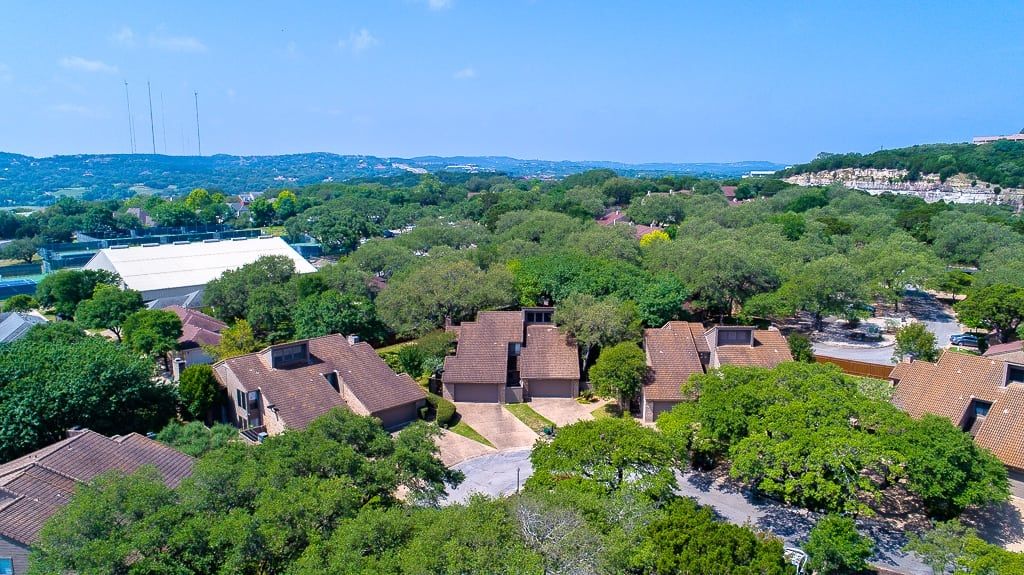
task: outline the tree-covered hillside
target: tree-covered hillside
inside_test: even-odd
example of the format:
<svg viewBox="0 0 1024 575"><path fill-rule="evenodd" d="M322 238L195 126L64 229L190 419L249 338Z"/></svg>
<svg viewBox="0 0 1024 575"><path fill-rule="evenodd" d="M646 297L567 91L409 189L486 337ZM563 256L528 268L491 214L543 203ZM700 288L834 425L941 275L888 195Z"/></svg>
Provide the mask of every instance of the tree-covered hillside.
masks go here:
<svg viewBox="0 0 1024 575"><path fill-rule="evenodd" d="M981 145L967 144L930 144L864 154L855 153L843 154L822 153L812 162L791 167L783 172L784 176L847 168L908 169L907 179L911 181L918 179L923 174L938 174L943 181L954 174L963 173L979 180L1003 187L1024 187L1024 141L998 141L993 143Z"/></svg>

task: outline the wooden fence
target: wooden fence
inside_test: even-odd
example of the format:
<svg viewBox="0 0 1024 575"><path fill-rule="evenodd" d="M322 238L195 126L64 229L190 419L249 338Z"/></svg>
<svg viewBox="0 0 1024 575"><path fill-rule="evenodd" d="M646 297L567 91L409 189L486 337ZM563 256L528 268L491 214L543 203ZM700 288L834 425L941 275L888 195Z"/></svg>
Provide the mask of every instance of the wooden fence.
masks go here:
<svg viewBox="0 0 1024 575"><path fill-rule="evenodd" d="M816 355L815 358L818 363L829 363L837 365L844 373L851 375L863 377L868 377L885 380L888 379L891 372L894 366L826 356Z"/></svg>

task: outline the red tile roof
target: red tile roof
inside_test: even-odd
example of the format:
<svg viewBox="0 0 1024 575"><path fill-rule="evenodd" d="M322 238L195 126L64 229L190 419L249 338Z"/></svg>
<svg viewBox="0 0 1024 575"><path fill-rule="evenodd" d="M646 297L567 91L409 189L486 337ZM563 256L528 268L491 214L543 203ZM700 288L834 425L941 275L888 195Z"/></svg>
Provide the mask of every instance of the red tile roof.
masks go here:
<svg viewBox="0 0 1024 575"><path fill-rule="evenodd" d="M1007 466L1024 470L1024 384L1018 383L1005 384L1007 363L994 358L981 357L946 350L936 363L914 361L902 370L892 401L898 407L916 418L928 413L947 417L954 425L961 426L973 398L992 403L986 419L977 430L975 441L980 445L989 449Z"/></svg>
<svg viewBox="0 0 1024 575"><path fill-rule="evenodd" d="M730 200L735 198L736 191L738 187L736 186L721 186L724 196Z"/></svg>
<svg viewBox="0 0 1024 575"><path fill-rule="evenodd" d="M363 342L350 343L344 335L334 334L308 340L310 360L308 364L278 368L269 367L262 356L267 350L221 361L214 365L214 371L221 383L234 382L247 391L260 390L265 406L272 405L287 428L300 429L334 408L346 406L346 402L323 375L337 370L340 383L372 414L418 401L427 397L421 387L406 374L397 374L386 365L371 346Z"/></svg>
<svg viewBox="0 0 1024 575"><path fill-rule="evenodd" d="M66 439L0 466L0 535L30 545L36 542L38 533L45 521L67 503L78 484L90 481L98 475L111 470L129 474L145 464L155 466L168 486L174 487L191 474L194 459L156 441L134 433L123 436L108 437L88 430L73 433Z"/></svg>
<svg viewBox="0 0 1024 575"><path fill-rule="evenodd" d="M607 213L597 220L597 224L604 226L615 224L621 222L628 222L627 215L619 210L615 210Z"/></svg>
<svg viewBox="0 0 1024 575"><path fill-rule="evenodd" d="M650 226L638 224L634 226L634 235L636 239L640 239L646 235L652 232L657 231L661 231L663 228L655 226Z"/></svg>

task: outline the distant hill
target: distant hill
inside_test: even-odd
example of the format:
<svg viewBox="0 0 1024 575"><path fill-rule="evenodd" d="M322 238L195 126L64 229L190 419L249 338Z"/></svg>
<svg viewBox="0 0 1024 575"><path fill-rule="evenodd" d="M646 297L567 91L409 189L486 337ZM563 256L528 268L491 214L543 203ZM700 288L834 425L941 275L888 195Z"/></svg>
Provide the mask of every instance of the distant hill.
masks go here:
<svg viewBox="0 0 1024 575"><path fill-rule="evenodd" d="M597 161L589 162L526 160L497 156L475 157L469 156L400 158L312 153L272 156L242 156L220 155L198 157L138 154L134 155L78 155L41 158L0 152L0 205L38 205L51 203L63 194L92 199L124 198L138 192L174 194L200 187L215 188L231 193L297 186L325 182L443 171L500 172L516 177L558 178L596 168L610 168L626 176L680 174L710 177L736 177L753 170L777 170L784 166L768 162L674 164L670 163L630 164Z"/></svg>

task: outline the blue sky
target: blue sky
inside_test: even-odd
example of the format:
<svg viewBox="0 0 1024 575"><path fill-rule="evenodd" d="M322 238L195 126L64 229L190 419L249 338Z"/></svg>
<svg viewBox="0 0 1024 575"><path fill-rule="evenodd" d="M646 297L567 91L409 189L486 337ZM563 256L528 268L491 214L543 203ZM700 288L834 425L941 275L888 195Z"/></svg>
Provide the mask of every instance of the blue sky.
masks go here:
<svg viewBox="0 0 1024 575"><path fill-rule="evenodd" d="M969 140L974 135L1016 132L1024 126L1024 1L954 2L632 2L532 0L378 0L370 2L90 2L9 2L0 19L0 150L36 155L127 152L129 136L123 81L129 81L139 151L152 151L145 81L152 81L158 150L173 154L196 152L192 93L199 91L203 153L272 154L316 151L393 156L434 155L507 155L524 158L674 162L768 160L798 163L822 151L866 151L928 142Z"/></svg>

